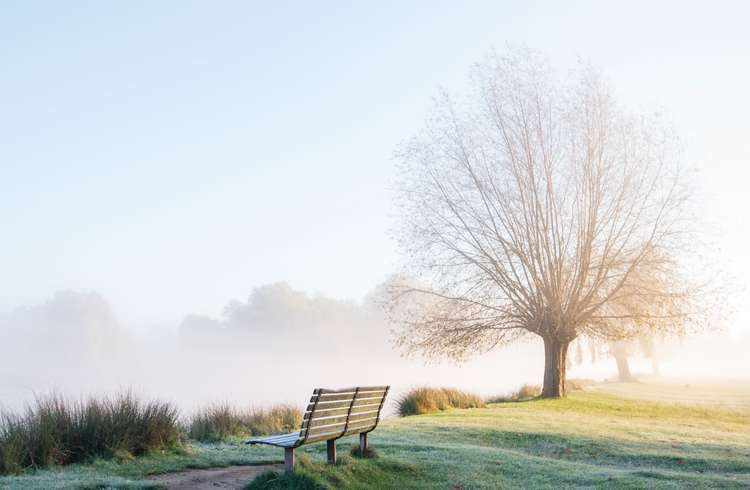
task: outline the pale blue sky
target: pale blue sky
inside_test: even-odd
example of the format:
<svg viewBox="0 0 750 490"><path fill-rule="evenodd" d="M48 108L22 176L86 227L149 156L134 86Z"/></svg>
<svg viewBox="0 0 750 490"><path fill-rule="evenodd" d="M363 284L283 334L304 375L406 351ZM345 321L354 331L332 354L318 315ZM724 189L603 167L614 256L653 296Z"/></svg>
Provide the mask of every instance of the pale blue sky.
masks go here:
<svg viewBox="0 0 750 490"><path fill-rule="evenodd" d="M750 147L750 38L746 25L750 12L743 2L494 2L165 2L3 2L0 8L0 310L43 301L60 289L96 290L109 300L125 323L138 327L175 324L188 312L217 315L230 298L245 298L254 286L283 279L296 288L347 298L360 298L397 267L398 255L388 233L392 212L389 191L395 145L418 130L439 87L461 91L470 65L490 50L523 43L547 54L555 65L566 69L580 56L603 68L623 103L638 109L666 108L685 139L686 159L700 169L707 199L703 210L723 230L719 240L741 282L746 285L750 264L742 257L750 240L747 224Z"/></svg>

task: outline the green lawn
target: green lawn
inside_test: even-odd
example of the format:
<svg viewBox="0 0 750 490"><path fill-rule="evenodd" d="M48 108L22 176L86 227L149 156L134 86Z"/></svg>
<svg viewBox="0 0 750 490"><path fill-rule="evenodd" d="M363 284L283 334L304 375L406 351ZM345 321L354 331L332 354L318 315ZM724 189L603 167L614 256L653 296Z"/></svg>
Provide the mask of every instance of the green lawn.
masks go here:
<svg viewBox="0 0 750 490"><path fill-rule="evenodd" d="M736 384L736 397L724 392L717 399L723 406L691 403L690 397L678 397L680 390L695 396L702 386L677 384L656 388L651 384L613 384L593 387L562 400L544 400L494 405L481 409L455 410L386 421L370 436L381 457L367 461L344 456L336 467L325 466L325 444L306 446L298 451L303 454L295 479L265 478L262 488L306 488L313 484L333 488L556 488L593 487L620 488L750 488L750 406L746 405L748 384ZM0 488L148 488L144 475L184 468L257 463L281 458L281 449L244 446L238 442L215 445L193 445L188 454L160 454L121 464L103 461L14 477L0 478ZM355 441L339 440L341 455Z"/></svg>

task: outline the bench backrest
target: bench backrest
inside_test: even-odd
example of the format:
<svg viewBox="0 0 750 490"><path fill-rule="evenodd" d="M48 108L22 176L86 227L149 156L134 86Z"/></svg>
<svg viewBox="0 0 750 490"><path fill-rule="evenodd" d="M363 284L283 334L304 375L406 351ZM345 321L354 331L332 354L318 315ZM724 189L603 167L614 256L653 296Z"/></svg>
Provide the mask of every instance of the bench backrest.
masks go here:
<svg viewBox="0 0 750 490"><path fill-rule="evenodd" d="M333 439L350 435L369 432L375 429L380 419L380 414L389 389L388 385L374 387L355 387L337 390L319 388L314 391L304 415L299 438L301 444Z"/></svg>

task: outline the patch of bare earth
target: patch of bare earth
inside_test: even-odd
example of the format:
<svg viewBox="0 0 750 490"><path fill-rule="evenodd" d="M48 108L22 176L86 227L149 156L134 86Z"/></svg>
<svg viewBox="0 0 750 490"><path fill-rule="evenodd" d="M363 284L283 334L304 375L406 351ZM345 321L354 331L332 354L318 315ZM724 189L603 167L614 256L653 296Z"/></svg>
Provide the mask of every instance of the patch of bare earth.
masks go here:
<svg viewBox="0 0 750 490"><path fill-rule="evenodd" d="M270 470L283 471L283 465L254 465L252 466L232 466L223 468L192 470L183 472L154 475L146 478L150 481L161 484L170 490L200 490L233 489L242 489L259 474Z"/></svg>

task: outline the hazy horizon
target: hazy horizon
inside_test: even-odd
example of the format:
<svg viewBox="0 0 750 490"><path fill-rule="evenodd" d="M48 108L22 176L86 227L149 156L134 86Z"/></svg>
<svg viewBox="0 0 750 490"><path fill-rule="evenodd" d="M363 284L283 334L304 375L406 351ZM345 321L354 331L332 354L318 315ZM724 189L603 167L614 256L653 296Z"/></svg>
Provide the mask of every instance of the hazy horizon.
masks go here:
<svg viewBox="0 0 750 490"><path fill-rule="evenodd" d="M567 6L483 2L461 7L440 3L382 6L378 9L330 4L324 17L313 7L258 7L247 4L206 5L164 2L159 4L134 3L107 7L73 3L62 6L7 3L0 9L0 44L3 57L0 180L5 241L0 242L0 311L41 302L59 290L97 291L107 297L124 323L139 330L176 324L187 311L216 316L229 298L243 298L254 286L283 280L304 291L357 300L399 268L399 258L389 234L393 213L390 191L394 170L392 151L421 125L439 88L460 92L466 85L469 67L493 48L524 44L545 53L559 70L567 70L580 57L603 69L623 104L638 110L664 111L682 137L687 165L696 169L702 189L701 218L717 226L716 253L725 268L738 277L741 310L730 329L746 329L750 262L742 256L749 237L743 214L749 208L744 183L750 158L747 87L750 83L749 46L739 2L705 7L674 2L602 6L590 1Z"/></svg>

